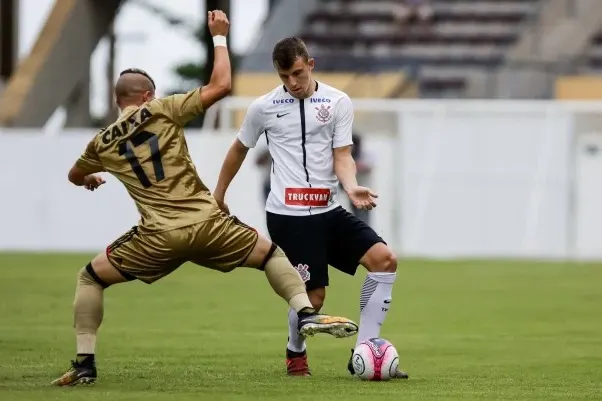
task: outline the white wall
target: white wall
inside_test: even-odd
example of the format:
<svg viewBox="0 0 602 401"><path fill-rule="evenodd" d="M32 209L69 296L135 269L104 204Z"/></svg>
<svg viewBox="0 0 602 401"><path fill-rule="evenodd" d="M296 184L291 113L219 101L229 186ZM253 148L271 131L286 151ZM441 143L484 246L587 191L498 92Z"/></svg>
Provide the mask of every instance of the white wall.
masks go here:
<svg viewBox="0 0 602 401"><path fill-rule="evenodd" d="M602 214L597 212L602 194L602 186L593 186L591 180L575 180L572 171L574 138L578 133L571 112L536 105L529 107L514 105L456 107L453 101L449 107L409 107L402 111L396 135L365 131L365 146L379 157L371 186L380 194L378 207L373 213L374 228L404 256L445 257L536 257L553 258L580 257L579 251L585 249L584 257L602 258L602 252L593 252L602 231ZM67 172L95 131L63 132L56 137L34 132L0 130L0 249L47 250L100 250L137 222L136 209L121 185L110 176L101 190L92 193L70 185L66 178ZM265 233L259 170L254 166L255 150L251 153L231 187L227 200L232 211L243 220ZM210 188L214 188L223 157L234 136L234 132L210 133L189 131L188 136L189 148L202 179ZM587 182L588 191L573 191L577 182ZM575 193L580 194L578 208L575 201ZM588 120L588 133L592 130L592 121Z"/></svg>
<svg viewBox="0 0 602 401"><path fill-rule="evenodd" d="M575 158L575 181L574 206L575 211L574 240L574 253L582 258L602 260L602 140L602 131L584 132L578 137Z"/></svg>
<svg viewBox="0 0 602 401"><path fill-rule="evenodd" d="M404 197L403 206L404 222L402 226L405 252L427 256L561 256L565 254L567 241L568 179L567 168L570 139L570 126L566 115L546 115L540 112L526 113L505 113L484 111L477 114L448 112L444 114L422 113L409 113L403 121Z"/></svg>
<svg viewBox="0 0 602 401"><path fill-rule="evenodd" d="M104 174L108 182L97 191L90 192L72 185L67 181L67 172L84 148L96 130L83 130L87 132L65 133L55 137L45 137L39 134L25 132L0 134L0 249L83 250L100 250L129 228L137 223L137 210L121 184L110 175ZM251 225L262 226L260 189L257 184L259 177L250 157L236 179L228 198L234 212ZM199 135L189 135L189 148L202 179L211 189L215 185L221 161L230 142L227 136Z"/></svg>

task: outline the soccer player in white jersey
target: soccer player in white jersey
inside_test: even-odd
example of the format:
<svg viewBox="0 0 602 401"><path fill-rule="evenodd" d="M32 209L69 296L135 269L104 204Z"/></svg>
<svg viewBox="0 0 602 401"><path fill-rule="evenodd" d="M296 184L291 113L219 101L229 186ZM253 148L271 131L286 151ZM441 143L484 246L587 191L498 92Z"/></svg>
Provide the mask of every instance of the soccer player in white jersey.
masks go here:
<svg viewBox="0 0 602 401"><path fill-rule="evenodd" d="M390 308L393 284L396 278L397 259L392 251L375 231L337 204L336 194L339 181L355 207L369 210L376 206L376 193L357 184L355 163L351 154L352 146L353 105L347 94L312 78L314 63L302 39L292 37L279 41L272 52L273 63L283 84L251 103L237 138L229 149L220 173L214 196L224 211L229 212L225 200L226 191L244 160L249 149L255 147L261 135L265 133L272 159L271 190L266 203L267 225L272 240L282 248L305 282L311 302L316 310L321 310L325 299L325 287L329 285L328 265L353 276L359 264L369 270L360 293L360 326L356 343L379 336L381 327ZM289 310L289 337L286 353L287 371L288 375L305 376L310 374L307 358L305 339L297 333L297 314ZM348 364L349 373L354 373L351 357ZM407 374L399 370L396 377L407 378Z"/></svg>

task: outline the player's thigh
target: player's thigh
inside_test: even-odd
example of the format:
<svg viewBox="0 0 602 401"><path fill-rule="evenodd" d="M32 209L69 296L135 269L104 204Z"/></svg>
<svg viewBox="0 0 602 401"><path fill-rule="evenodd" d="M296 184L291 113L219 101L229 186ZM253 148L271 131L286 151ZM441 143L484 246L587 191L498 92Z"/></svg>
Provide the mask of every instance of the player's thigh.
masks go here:
<svg viewBox="0 0 602 401"><path fill-rule="evenodd" d="M258 268L269 251L271 244L268 240L259 241L259 235L255 229L236 218L217 211L209 220L192 227L192 241L189 253L189 260L198 265L223 272L229 272L238 267L246 266Z"/></svg>
<svg viewBox="0 0 602 401"><path fill-rule="evenodd" d="M186 260L184 250L187 244L183 239L187 237L184 229L174 230L164 233L139 233L138 228L134 228L107 247L106 254L108 260L126 279L131 280L137 279L149 284L161 279L175 270Z"/></svg>
<svg viewBox="0 0 602 401"><path fill-rule="evenodd" d="M386 244L384 240L369 226L363 221L339 206L338 208L328 213L327 217L328 245L328 260L330 265L340 271L350 275L354 275L364 255L377 244Z"/></svg>
<svg viewBox="0 0 602 401"><path fill-rule="evenodd" d="M271 238L284 252L291 263L300 274L305 283L308 291L326 287L329 283L325 225L321 215L303 216L291 216L276 214L268 212L266 216L268 230Z"/></svg>

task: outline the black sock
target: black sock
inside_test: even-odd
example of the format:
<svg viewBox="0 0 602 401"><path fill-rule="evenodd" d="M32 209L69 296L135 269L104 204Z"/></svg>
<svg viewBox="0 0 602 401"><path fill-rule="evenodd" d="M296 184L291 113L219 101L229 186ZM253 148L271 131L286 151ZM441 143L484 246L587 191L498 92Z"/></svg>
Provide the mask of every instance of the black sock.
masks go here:
<svg viewBox="0 0 602 401"><path fill-rule="evenodd" d="M287 353L287 358L292 358L301 357L306 355L306 351L299 352L295 352L288 349L287 348L286 355Z"/></svg>
<svg viewBox="0 0 602 401"><path fill-rule="evenodd" d="M95 359L95 355L93 354L77 354L76 361L79 365L86 366L90 366L94 365Z"/></svg>
<svg viewBox="0 0 602 401"><path fill-rule="evenodd" d="M316 314L316 313L315 309L309 307L305 307L298 312L298 316L304 316Z"/></svg>

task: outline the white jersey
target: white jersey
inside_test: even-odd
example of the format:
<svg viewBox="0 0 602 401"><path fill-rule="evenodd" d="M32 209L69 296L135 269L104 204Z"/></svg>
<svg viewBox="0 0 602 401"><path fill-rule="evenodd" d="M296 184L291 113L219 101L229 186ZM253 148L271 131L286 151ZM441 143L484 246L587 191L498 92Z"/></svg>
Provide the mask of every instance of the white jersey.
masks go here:
<svg viewBox="0 0 602 401"><path fill-rule="evenodd" d="M306 99L297 99L290 95L284 86L279 86L267 94L255 100L249 107L237 139L249 148L254 148L261 135L265 133L270 154L273 160L271 172L271 191L266 203L266 210L271 213L300 216L327 212L338 206L336 198L339 183L334 171L333 158L333 148L352 145L353 105L347 94L330 86L316 82L316 89L312 96Z"/></svg>

